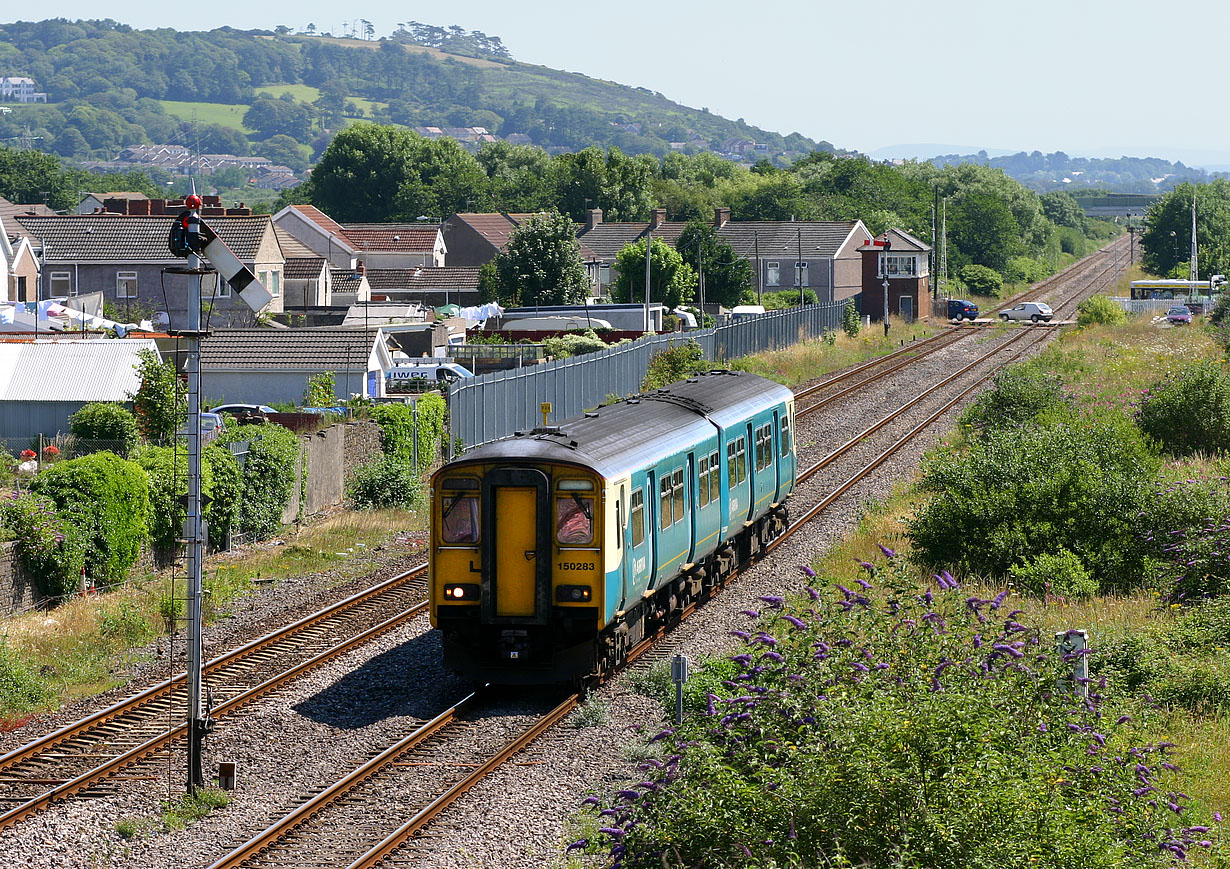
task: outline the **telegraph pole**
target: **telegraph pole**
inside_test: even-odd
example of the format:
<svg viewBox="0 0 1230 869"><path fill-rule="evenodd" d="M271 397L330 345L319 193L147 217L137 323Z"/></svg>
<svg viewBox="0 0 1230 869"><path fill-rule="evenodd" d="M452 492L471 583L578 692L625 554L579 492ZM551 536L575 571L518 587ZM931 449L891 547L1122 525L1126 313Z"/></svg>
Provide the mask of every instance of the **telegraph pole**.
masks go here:
<svg viewBox="0 0 1230 869"><path fill-rule="evenodd" d="M648 333L650 330L650 300L651 278L651 230L646 230L645 285L644 324L644 332Z"/></svg>

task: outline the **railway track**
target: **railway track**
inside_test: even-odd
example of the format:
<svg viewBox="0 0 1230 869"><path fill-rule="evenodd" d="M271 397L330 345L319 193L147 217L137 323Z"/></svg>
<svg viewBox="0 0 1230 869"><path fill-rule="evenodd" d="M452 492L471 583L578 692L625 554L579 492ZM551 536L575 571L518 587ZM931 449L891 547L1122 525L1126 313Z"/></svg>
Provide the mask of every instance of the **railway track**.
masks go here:
<svg viewBox="0 0 1230 869"><path fill-rule="evenodd" d="M481 759L472 759L473 770L424 795L412 796L403 791L390 792L410 751L423 749L423 725L358 767L354 772L329 787L209 867L213 869L266 866L343 866L354 869L384 865L416 865L415 855L399 851L448 806L558 723L581 701L580 692L562 697L547 714L524 727ZM1018 359L1051 336L1048 329L1022 329L850 438L849 440L800 472L800 484L830 466L855 445L876 434L926 399L941 395L945 400L922 421L900 436L841 483L825 492L767 548L771 553L895 453L902 449L992 377L1003 366ZM628 663L665 660L675 650L664 629L634 648ZM380 791L385 804L399 805L410 818L398 825L386 817L373 824L366 795ZM982 367L988 369L949 396L951 385ZM1100 284L1095 280L1061 304L1074 306L1091 288ZM371 834L370 844L363 849L358 841L360 831ZM442 757L457 758L457 746L449 744ZM687 620L704 602L691 605L682 616ZM443 738L444 728L433 731L433 737ZM328 839L341 833L340 843ZM455 710L444 713L455 721ZM467 709L468 714L481 715L480 711ZM838 377L819 385L830 386ZM816 402L806 412L822 406ZM473 696L464 702L478 702Z"/></svg>
<svg viewBox="0 0 1230 869"><path fill-rule="evenodd" d="M0 758L0 831L83 790L100 794L100 782L137 770L184 736L184 727L167 724L184 718L183 674L10 753ZM209 682L218 687L213 713L219 719L272 692L300 675L401 625L424 609L424 564L208 663ZM449 804L569 712L579 699L575 694L553 707L564 710L541 726L537 722L486 760L474 762L472 771L427 801L408 821L367 849L349 847L353 867L373 865L393 853ZM336 784L325 790L337 797L313 797L312 807L296 809L288 828L301 831L287 841L307 839L307 830L331 802L361 804L365 801L348 796L353 787L380 785L388 771L410 768L408 764L432 764L436 761L404 760L409 754L429 752L444 739L443 732L458 730L456 711L449 726L407 735L396 752L391 748L371 759L369 773L355 777L352 785ZM798 397L806 399L861 377L856 383L803 406L801 416L856 393L869 383L946 348L969 334L966 329L952 329L799 390ZM834 462L845 451L974 368L1021 346L1003 365L1046 337L1048 328L1025 329L859 434L800 474L800 483ZM990 372L977 380L845 483L825 496L786 532L792 533L989 378ZM1077 293L1055 304L1057 313L1114 280L1103 257L1075 273L1061 274L1030 291L1056 292L1078 283ZM262 844L245 843L243 856L229 856L215 866L267 865L262 854L281 847L282 826L274 824ZM633 651L636 657L658 658L670 653L661 633ZM279 865L313 865L302 855ZM319 865L341 865L336 853ZM280 661L287 656L296 663L288 668ZM343 822L340 827L349 831L356 828Z"/></svg>

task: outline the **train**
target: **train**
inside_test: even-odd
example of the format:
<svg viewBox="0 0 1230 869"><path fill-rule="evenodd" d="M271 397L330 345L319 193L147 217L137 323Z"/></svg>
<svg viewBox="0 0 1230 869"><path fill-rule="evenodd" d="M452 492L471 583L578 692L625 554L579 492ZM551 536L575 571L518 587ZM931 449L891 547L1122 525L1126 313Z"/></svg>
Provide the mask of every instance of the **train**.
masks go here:
<svg viewBox="0 0 1230 869"><path fill-rule="evenodd" d="M429 552L430 619L441 632L445 667L463 676L496 684L575 684L623 665L631 649L719 587L737 566L756 556L788 526L787 503L797 481L793 392L777 383L747 372L717 370L609 404L562 422L529 430L477 447L432 474Z"/></svg>

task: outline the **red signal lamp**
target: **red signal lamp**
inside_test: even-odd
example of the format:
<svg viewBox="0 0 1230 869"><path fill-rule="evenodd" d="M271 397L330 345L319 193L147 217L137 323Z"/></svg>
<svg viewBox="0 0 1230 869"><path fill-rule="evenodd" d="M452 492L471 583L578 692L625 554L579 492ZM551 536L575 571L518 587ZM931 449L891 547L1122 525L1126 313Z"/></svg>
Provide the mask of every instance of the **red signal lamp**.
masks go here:
<svg viewBox="0 0 1230 869"><path fill-rule="evenodd" d="M202 198L197 194L194 193L189 195L185 199L185 206L190 209L196 210L202 207Z"/></svg>

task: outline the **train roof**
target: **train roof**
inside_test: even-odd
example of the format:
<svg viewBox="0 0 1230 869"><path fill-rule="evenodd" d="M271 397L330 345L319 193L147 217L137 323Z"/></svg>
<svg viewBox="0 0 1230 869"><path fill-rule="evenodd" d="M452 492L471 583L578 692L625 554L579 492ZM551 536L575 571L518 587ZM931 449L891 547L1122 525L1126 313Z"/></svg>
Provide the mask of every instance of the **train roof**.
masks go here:
<svg viewBox="0 0 1230 869"><path fill-rule="evenodd" d="M658 390L604 406L553 426L515 434L480 447L466 454L460 462L484 462L519 459L578 464L592 469L606 478L615 478L675 453L714 434L714 426L725 428L738 423L758 412L793 399L791 390L748 372L718 370L703 374Z"/></svg>

